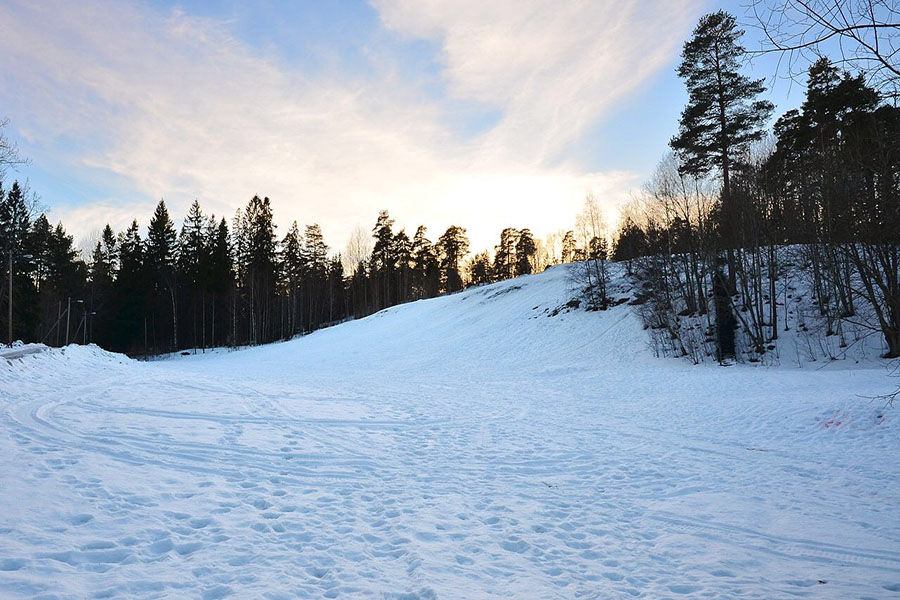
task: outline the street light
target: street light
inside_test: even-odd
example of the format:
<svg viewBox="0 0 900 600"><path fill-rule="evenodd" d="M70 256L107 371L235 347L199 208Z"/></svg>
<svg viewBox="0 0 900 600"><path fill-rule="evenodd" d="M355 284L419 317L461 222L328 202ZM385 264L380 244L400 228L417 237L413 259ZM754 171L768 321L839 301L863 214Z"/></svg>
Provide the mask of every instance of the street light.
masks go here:
<svg viewBox="0 0 900 600"><path fill-rule="evenodd" d="M88 315L90 327L89 331L86 323L86 331L88 343L92 343L93 327L94 316L98 313L95 311L91 311Z"/></svg>
<svg viewBox="0 0 900 600"><path fill-rule="evenodd" d="M16 256L10 250L9 257L9 291L8 314L8 327L9 345L12 346L13 342L13 266L15 260L23 259L28 260L32 258L32 255L27 254Z"/></svg>
<svg viewBox="0 0 900 600"><path fill-rule="evenodd" d="M65 344L67 347L69 343L70 324L71 310L71 306L72 300L70 296L68 299L67 314L66 312L67 324ZM80 299L76 299L76 304L84 304L84 300ZM77 336L77 330L76 333Z"/></svg>

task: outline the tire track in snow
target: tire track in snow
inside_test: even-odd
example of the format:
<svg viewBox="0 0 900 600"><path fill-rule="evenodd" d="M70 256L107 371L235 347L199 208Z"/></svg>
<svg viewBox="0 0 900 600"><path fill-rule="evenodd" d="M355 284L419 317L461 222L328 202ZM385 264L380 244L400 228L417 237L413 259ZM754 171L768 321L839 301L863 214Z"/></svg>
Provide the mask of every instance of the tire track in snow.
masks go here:
<svg viewBox="0 0 900 600"><path fill-rule="evenodd" d="M667 529L686 533L695 537L741 547L756 552L775 555L782 559L792 561L816 561L847 566L860 565L900 575L900 552L878 549L860 549L806 539L777 536L746 528L714 522L689 519L683 515L674 515L663 513L649 514L646 518L665 524Z"/></svg>

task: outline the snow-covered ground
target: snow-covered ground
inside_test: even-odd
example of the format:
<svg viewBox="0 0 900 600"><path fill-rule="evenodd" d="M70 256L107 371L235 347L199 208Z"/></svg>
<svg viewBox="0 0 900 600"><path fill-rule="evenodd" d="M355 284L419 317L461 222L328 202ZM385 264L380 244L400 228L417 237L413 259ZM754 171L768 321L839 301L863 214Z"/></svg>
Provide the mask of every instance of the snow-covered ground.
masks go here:
<svg viewBox="0 0 900 600"><path fill-rule="evenodd" d="M77 345L0 362L0 598L220 598L509 598L730 597L900 598L900 411L870 397L888 392L898 383L878 361L725 368L652 357L643 332L627 304L597 314L574 309L547 316L571 298L563 269L395 308L284 344L143 363Z"/></svg>

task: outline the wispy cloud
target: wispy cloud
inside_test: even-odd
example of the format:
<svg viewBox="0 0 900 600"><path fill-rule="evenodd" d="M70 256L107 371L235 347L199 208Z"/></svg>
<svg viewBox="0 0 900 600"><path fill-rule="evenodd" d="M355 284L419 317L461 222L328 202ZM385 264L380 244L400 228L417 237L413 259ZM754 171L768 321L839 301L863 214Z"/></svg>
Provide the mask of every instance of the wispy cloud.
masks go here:
<svg viewBox="0 0 900 600"><path fill-rule="evenodd" d="M422 222L436 230L455 222L469 228L475 248L489 245L503 226L528 226L540 233L567 226L588 188L611 200L622 199L637 182L637 173L588 171L565 149L617 103L670 60L694 17L695 1L565 2L510 1L449 3L408 0L379 0L374 3L386 28L398 34L435 40L442 48L441 69L450 99L465 99L499 112L499 122L476 136L464 136L448 124L445 100L424 94L387 64L362 77L337 73L312 77L261 54L231 34L228 23L177 12L161 13L144 5L101 1L32 3L13 0L0 5L2 67L0 98L35 150L34 161L63 165L75 160L78 168L116 173L132 183L141 199L99 197L96 203L69 207L59 213L77 234L96 228L98 215L107 214L115 227L124 226L127 214L147 218L157 197L165 197L179 217L195 197L210 211L229 215L255 193L272 196L280 223L320 221L333 244L340 245L355 224L370 224L379 208L387 208L409 227Z"/></svg>
<svg viewBox="0 0 900 600"><path fill-rule="evenodd" d="M647 0L617 1L577 0L557 3L544 0L465 0L454 2L410 0L374 0L387 27L408 35L442 40L444 69L453 94L487 103L503 111L502 121L484 137L484 146L494 154L543 165L557 157L562 150L622 99L663 66L671 62L701 3L694 0Z"/></svg>

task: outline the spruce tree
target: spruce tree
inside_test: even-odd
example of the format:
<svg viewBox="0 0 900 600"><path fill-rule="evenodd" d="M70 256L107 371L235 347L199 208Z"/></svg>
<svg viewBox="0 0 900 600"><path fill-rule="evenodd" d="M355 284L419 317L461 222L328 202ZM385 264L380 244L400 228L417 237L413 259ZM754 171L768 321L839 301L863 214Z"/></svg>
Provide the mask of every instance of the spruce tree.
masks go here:
<svg viewBox="0 0 900 600"><path fill-rule="evenodd" d="M231 305L227 296L234 293L234 271L229 232L226 220L222 218L214 229L209 241L209 258L208 285L212 298L211 339L214 346L218 344L218 340L223 338L227 340L227 332L233 330L229 325L228 317L230 313Z"/></svg>
<svg viewBox="0 0 900 600"><path fill-rule="evenodd" d="M108 343L107 337L110 324L108 320L113 309L112 305L115 269L114 256L102 237L96 244L92 253L89 272L89 290L88 299L91 315L98 317L90 319L91 339L95 339L102 344ZM111 230L107 224L103 235L104 239L108 230L111 235Z"/></svg>
<svg viewBox="0 0 900 600"><path fill-rule="evenodd" d="M205 282L208 265L207 233L206 229L207 223L200 207L199 202L195 200L192 204L182 226L177 249L177 261L180 283L187 293L187 300L191 315L191 330L194 349L201 345L205 348L205 295L206 287ZM198 316L199 320L199 341L198 338Z"/></svg>
<svg viewBox="0 0 900 600"><path fill-rule="evenodd" d="M135 219L125 232L121 233L118 240L119 271L114 287L114 303L115 341L117 349L132 350L142 346L147 352L149 342L147 335L148 288L150 279L145 268L145 250L138 223Z"/></svg>
<svg viewBox="0 0 900 600"><path fill-rule="evenodd" d="M28 237L27 252L32 255L31 262L34 268L34 276L38 291L48 282L49 262L49 251L50 239L52 235L52 228L45 214L42 213L35 219Z"/></svg>
<svg viewBox="0 0 900 600"><path fill-rule="evenodd" d="M23 254L27 237L30 227L30 216L25 196L25 192L16 180L5 195L0 187L0 249L3 253L3 258L7 263L10 253L15 256Z"/></svg>
<svg viewBox="0 0 900 600"><path fill-rule="evenodd" d="M171 317L171 349L178 349L178 335L175 259L176 259L176 241L177 237L174 224L169 215L164 200L160 200L149 223L148 230L145 262L154 290L153 299L154 307L161 315L167 312L164 307L168 307ZM156 327L153 330L155 342Z"/></svg>
<svg viewBox="0 0 900 600"><path fill-rule="evenodd" d="M176 231L165 204L164 200L160 200L149 223L146 250L146 258L148 266L154 269L160 270L173 267L176 254Z"/></svg>
<svg viewBox="0 0 900 600"><path fill-rule="evenodd" d="M261 343L273 338L275 329L274 310L277 280L277 265L276 258L277 244L271 202L268 197L254 196L247 205L242 226L242 233L246 265L246 283L249 305L250 342Z"/></svg>
<svg viewBox="0 0 900 600"><path fill-rule="evenodd" d="M206 265L206 220L196 199L192 204L182 226L177 248L177 260L183 283L188 286L192 296L200 292L202 285L202 275Z"/></svg>
<svg viewBox="0 0 900 600"><path fill-rule="evenodd" d="M37 321L35 290L31 276L31 261L23 258L26 253L31 222L30 215L26 201L26 191L15 181L10 189L5 195L0 188L0 264L0 272L4 275L0 281L0 297L4 298L2 315L0 317L4 339L7 331L13 332L13 337L28 338ZM13 326L9 326L9 297L7 285L10 267L13 269Z"/></svg>

